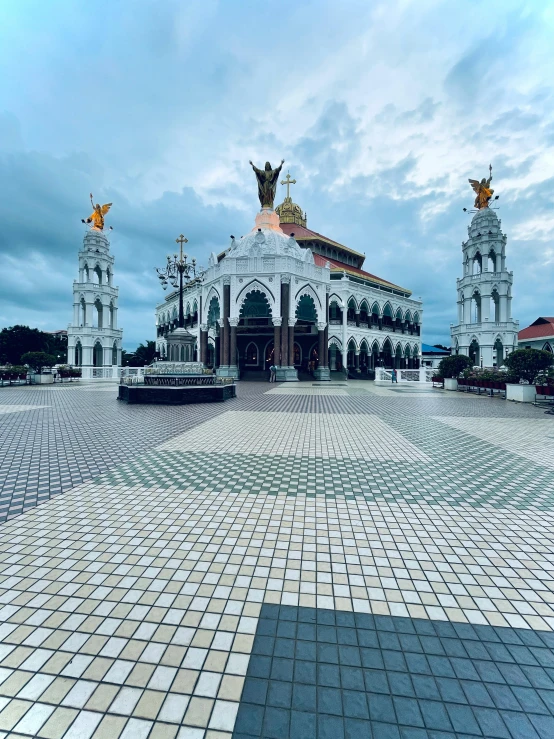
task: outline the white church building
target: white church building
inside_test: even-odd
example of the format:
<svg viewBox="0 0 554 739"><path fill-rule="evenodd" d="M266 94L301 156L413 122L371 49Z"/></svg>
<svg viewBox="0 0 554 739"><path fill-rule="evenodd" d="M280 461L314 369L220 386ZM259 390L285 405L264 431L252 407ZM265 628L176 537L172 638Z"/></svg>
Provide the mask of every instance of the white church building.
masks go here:
<svg viewBox="0 0 554 739"><path fill-rule="evenodd" d="M288 195L280 206L260 209L251 232L232 239L225 250L211 254L208 267L202 277L189 283L184 292L185 327L195 339L194 358L217 371L218 375L245 379L266 376L270 365L276 365L277 381L292 381L312 375L322 380L329 380L331 371L344 369L357 376L367 376L375 367L419 368L421 353L422 302L412 297L410 290L363 270L365 255L309 229L302 209ZM180 359L168 355L168 336L177 326L179 307L179 291L173 291L156 306L156 347L161 357L171 360Z"/></svg>
<svg viewBox="0 0 554 739"><path fill-rule="evenodd" d="M517 348L518 340L519 322L513 319L511 314L513 272L506 270L506 235L501 230L501 222L498 218L495 210L487 206L477 210L468 228L468 240L462 243L462 260L463 276L456 281L458 316L458 323L451 325L452 354L463 354L472 358L474 366L491 367L502 366L507 355Z"/></svg>
<svg viewBox="0 0 554 739"><path fill-rule="evenodd" d="M117 327L118 298L119 288L113 285L114 267L114 257L110 252L110 243L104 232L93 228L86 231L78 258L79 278L73 282L73 320L68 326L68 364L82 368L83 379L113 377L118 377L118 369L121 364L122 330Z"/></svg>

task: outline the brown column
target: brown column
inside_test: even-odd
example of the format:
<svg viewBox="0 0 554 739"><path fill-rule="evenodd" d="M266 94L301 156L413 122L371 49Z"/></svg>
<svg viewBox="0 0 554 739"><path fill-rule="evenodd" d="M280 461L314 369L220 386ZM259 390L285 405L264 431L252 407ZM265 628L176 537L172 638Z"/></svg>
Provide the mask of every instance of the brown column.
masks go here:
<svg viewBox="0 0 554 739"><path fill-rule="evenodd" d="M225 359L224 340L225 332L225 328L223 319L219 319L220 328L219 341L219 366L224 365Z"/></svg>
<svg viewBox="0 0 554 739"><path fill-rule="evenodd" d="M318 350L319 366L322 367L326 366L325 361L326 357L326 353L324 348L325 346L325 330L318 330Z"/></svg>
<svg viewBox="0 0 554 739"><path fill-rule="evenodd" d="M281 343L281 366L289 366L288 346L289 342L288 331L289 299L290 285L286 282L281 282L281 316L282 320Z"/></svg>
<svg viewBox="0 0 554 739"><path fill-rule="evenodd" d="M273 318L274 330L274 351L273 364L276 366L280 366L281 340L281 318Z"/></svg>
<svg viewBox="0 0 554 739"><path fill-rule="evenodd" d="M326 297L326 312L325 316L326 326L324 332L324 356L323 367L329 367L328 349L328 343L329 321L329 295L327 292Z"/></svg>
<svg viewBox="0 0 554 739"><path fill-rule="evenodd" d="M289 325L288 330L289 352L289 365L292 366L294 365L294 325Z"/></svg>
<svg viewBox="0 0 554 739"><path fill-rule="evenodd" d="M230 285L226 284L223 288L223 307L224 313L223 317L224 321L223 331L224 329L223 338L223 364L227 367L230 363L230 341L228 320L230 313Z"/></svg>

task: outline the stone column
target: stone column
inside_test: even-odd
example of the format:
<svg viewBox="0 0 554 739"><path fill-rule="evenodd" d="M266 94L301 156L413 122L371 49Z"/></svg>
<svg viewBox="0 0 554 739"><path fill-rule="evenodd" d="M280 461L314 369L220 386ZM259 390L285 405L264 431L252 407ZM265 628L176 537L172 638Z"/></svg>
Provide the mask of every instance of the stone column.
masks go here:
<svg viewBox="0 0 554 739"><path fill-rule="evenodd" d="M471 297L464 297L463 304L463 324L467 324L471 323Z"/></svg>
<svg viewBox="0 0 554 739"><path fill-rule="evenodd" d="M490 294L483 293L481 296L481 322L488 322L490 318L490 302L491 298Z"/></svg>
<svg viewBox="0 0 554 739"><path fill-rule="evenodd" d="M506 322L508 319L508 304L507 295L499 295L499 322Z"/></svg>
<svg viewBox="0 0 554 739"><path fill-rule="evenodd" d="M329 369L327 365L328 356L327 355L327 345L325 339L327 328L327 324L322 322L317 323L318 329L318 346L319 364L314 374L314 377L319 380L329 380L330 378Z"/></svg>
<svg viewBox="0 0 554 739"><path fill-rule="evenodd" d="M223 366L225 361L225 357L224 344L223 338L225 331L225 324L224 320L220 318L218 321L220 327L219 344L219 367Z"/></svg>
<svg viewBox="0 0 554 739"><path fill-rule="evenodd" d="M348 351L347 346L347 333L348 329L347 322L347 305L345 305L342 315L342 347L341 354L343 369L347 371L347 355Z"/></svg>
<svg viewBox="0 0 554 739"><path fill-rule="evenodd" d="M329 292L327 292L326 295L325 327L324 332L324 357L323 366L327 368L329 366L328 347L329 318Z"/></svg>
<svg viewBox="0 0 554 739"><path fill-rule="evenodd" d="M273 364L276 366L280 366L281 362L280 354L281 352L281 333L282 317L277 317L272 319L273 324L274 328L274 351Z"/></svg>
<svg viewBox="0 0 554 739"><path fill-rule="evenodd" d="M220 340L219 336L215 336L214 341L214 369L217 369L220 365L221 348L220 347Z"/></svg>
<svg viewBox="0 0 554 739"><path fill-rule="evenodd" d="M200 324L200 361L203 365L207 365L208 345L208 328L207 324Z"/></svg>
<svg viewBox="0 0 554 739"><path fill-rule="evenodd" d="M296 323L296 318L288 318L288 333L289 355L289 366L294 366L294 327Z"/></svg>
<svg viewBox="0 0 554 739"><path fill-rule="evenodd" d="M229 360L229 366L236 368L237 366L237 328L239 321L239 317L228 318L228 320L230 327L230 337Z"/></svg>
<svg viewBox="0 0 554 739"><path fill-rule="evenodd" d="M230 314L230 283L223 285L223 318L224 322L223 331L224 329L223 338L223 362L224 366L228 366L230 362L229 358L230 354L229 328L227 324Z"/></svg>
<svg viewBox="0 0 554 739"><path fill-rule="evenodd" d="M290 287L290 278L282 277L281 280L281 314L283 330L281 332L281 361L280 366L285 367L289 365L288 344L289 343L288 332L289 303Z"/></svg>

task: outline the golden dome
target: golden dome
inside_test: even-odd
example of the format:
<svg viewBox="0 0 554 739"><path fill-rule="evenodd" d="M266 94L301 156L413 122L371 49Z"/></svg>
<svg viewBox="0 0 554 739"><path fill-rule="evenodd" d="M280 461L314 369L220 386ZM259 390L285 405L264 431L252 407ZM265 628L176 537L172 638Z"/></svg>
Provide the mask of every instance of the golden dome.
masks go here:
<svg viewBox="0 0 554 739"><path fill-rule="evenodd" d="M275 209L275 212L279 215L280 223L293 223L302 226L306 229L307 221L306 215L302 210L299 205L295 204L290 196L285 198L282 204L278 205Z"/></svg>

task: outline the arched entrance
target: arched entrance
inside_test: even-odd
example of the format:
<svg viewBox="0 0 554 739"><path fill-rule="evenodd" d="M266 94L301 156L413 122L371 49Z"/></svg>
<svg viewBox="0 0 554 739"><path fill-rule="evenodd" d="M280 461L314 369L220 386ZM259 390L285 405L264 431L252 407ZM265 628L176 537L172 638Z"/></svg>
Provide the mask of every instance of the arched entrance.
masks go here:
<svg viewBox="0 0 554 739"><path fill-rule="evenodd" d="M360 369L363 374L367 373L369 366L369 357L368 355L369 353L367 344L364 338L361 343L360 348L359 361L360 365Z"/></svg>
<svg viewBox="0 0 554 739"><path fill-rule="evenodd" d="M94 346L93 353L93 365L96 367L103 367L103 350L102 345L97 341Z"/></svg>
<svg viewBox="0 0 554 739"><path fill-rule="evenodd" d="M399 343L396 348L395 357L395 365L394 365L396 369L403 369L403 358L402 349Z"/></svg>
<svg viewBox="0 0 554 739"><path fill-rule="evenodd" d="M473 339L470 345L469 350L469 356L474 366L478 366L480 362L480 350L478 341L475 339Z"/></svg>
<svg viewBox="0 0 554 739"><path fill-rule="evenodd" d="M76 345L75 346L75 366L81 366L82 364L82 346L80 341L77 341Z"/></svg>
<svg viewBox="0 0 554 739"><path fill-rule="evenodd" d="M300 298L297 304L295 312L296 323L294 329L294 366L304 372L310 371L310 361L317 361L317 347L315 350L315 357L311 356L313 353L312 347L313 341L313 326L317 324L318 316L314 298L308 294L304 294Z"/></svg>
<svg viewBox="0 0 554 739"><path fill-rule="evenodd" d="M494 351L496 354L496 358L494 364L498 367L502 366L504 362L504 349L503 344L499 336L497 338L494 345Z"/></svg>
<svg viewBox="0 0 554 739"><path fill-rule="evenodd" d="M385 368L392 368L393 364L392 353L392 347L390 342L388 338L384 341L383 350L383 362Z"/></svg>

